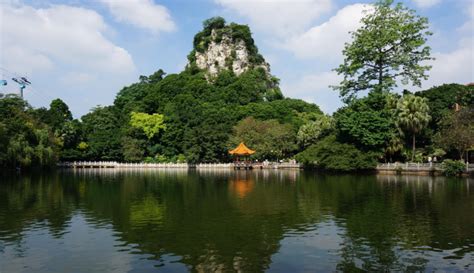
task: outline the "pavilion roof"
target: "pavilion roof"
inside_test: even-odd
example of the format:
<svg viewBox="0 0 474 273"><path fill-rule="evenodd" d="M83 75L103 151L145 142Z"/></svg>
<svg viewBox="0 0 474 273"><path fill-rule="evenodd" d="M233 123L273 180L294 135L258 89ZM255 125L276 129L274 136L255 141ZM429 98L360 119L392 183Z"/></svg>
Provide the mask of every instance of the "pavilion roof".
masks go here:
<svg viewBox="0 0 474 273"><path fill-rule="evenodd" d="M228 152L231 154L234 155L250 155L255 153L255 151L250 149L242 142L236 147L236 148Z"/></svg>

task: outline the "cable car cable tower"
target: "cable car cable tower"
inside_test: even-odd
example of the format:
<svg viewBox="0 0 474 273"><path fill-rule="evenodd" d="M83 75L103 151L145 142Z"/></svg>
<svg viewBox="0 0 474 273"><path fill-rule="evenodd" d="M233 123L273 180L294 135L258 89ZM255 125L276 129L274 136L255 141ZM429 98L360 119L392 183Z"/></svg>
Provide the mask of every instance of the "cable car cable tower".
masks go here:
<svg viewBox="0 0 474 273"><path fill-rule="evenodd" d="M12 80L19 84L20 88L20 95L23 100L23 93L26 86L31 84L31 82L27 79L24 77L21 77L17 78L12 78Z"/></svg>
<svg viewBox="0 0 474 273"><path fill-rule="evenodd" d="M2 72L2 78L0 81L0 86L5 86L8 84L7 80L5 80L3 76L4 72L8 72L7 73L12 75L13 77L10 79L18 84L19 84L20 90L20 96L23 100L24 94L24 88L25 90L26 86L31 85L31 83L26 77L22 76L18 76L18 74L14 73L11 72L4 68L1 68Z"/></svg>

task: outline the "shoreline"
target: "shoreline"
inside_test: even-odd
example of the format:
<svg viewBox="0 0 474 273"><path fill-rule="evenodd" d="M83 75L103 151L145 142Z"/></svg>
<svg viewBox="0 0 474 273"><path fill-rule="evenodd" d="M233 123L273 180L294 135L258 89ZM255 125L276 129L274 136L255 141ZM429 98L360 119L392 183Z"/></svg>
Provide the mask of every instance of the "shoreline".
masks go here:
<svg viewBox="0 0 474 273"><path fill-rule="evenodd" d="M253 163L246 165L231 163L201 163L197 164L179 163L124 163L113 161L84 161L80 162L61 162L51 169L68 169L77 170L85 169L94 170L92 169L101 170L107 169L110 170L185 170L228 171L236 171L243 170L247 171L256 170L300 170L313 171L317 173L330 174L364 174L387 175L402 175L425 176L444 176L441 164L417 163L380 163L374 169L351 171L339 171L327 170L315 168L311 168L299 163L278 163L274 162L262 163ZM474 164L469 164L461 177L474 177ZM17 170L16 172L30 171L34 169Z"/></svg>
<svg viewBox="0 0 474 273"><path fill-rule="evenodd" d="M256 162L258 163L253 162L247 163L243 162L235 163L201 163L197 164L181 163L124 163L113 161L108 162L84 161L79 162L59 162L56 166L60 168L86 169L89 168L106 168L129 169L245 169L249 170L254 169L302 169L304 165L297 163L292 163Z"/></svg>
<svg viewBox="0 0 474 273"><path fill-rule="evenodd" d="M382 163L378 164L375 170L377 174L385 175L409 175L432 176L444 176L443 169L441 163ZM474 176L474 165L467 163L466 169L461 176Z"/></svg>

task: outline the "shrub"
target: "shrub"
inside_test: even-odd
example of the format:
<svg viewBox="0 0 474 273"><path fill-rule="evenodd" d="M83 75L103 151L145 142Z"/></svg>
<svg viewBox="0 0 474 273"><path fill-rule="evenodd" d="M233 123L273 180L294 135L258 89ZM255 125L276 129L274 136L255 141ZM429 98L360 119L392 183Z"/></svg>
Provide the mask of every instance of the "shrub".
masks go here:
<svg viewBox="0 0 474 273"><path fill-rule="evenodd" d="M218 17L213 17L208 19L203 22L203 28L206 29L212 30L213 29L219 29L225 27L226 22L224 18L217 16Z"/></svg>
<svg viewBox="0 0 474 273"><path fill-rule="evenodd" d="M367 153L360 150L350 144L338 142L335 136L331 135L323 139L319 142L310 146L304 151L296 155L295 158L300 162L308 166L312 166L326 170L335 171L352 171L373 169L377 166L376 157L373 153Z"/></svg>
<svg viewBox="0 0 474 273"><path fill-rule="evenodd" d="M179 154L176 161L178 163L186 163L186 159L185 155L181 154Z"/></svg>
<svg viewBox="0 0 474 273"><path fill-rule="evenodd" d="M459 176L463 173L466 168L466 166L464 162L460 161L456 161L448 159L444 161L443 161L442 165L443 173L447 176Z"/></svg>

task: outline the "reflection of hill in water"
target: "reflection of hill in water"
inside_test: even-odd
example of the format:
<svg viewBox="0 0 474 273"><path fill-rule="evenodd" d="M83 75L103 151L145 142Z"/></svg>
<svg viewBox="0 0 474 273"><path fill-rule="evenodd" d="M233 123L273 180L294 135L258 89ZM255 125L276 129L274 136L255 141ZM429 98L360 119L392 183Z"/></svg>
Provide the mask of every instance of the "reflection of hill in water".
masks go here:
<svg viewBox="0 0 474 273"><path fill-rule="evenodd" d="M248 172L222 171L218 172L170 171L122 171L104 170L98 171L84 170L72 175L67 172L49 176L22 178L20 182L3 182L0 191L0 240L21 240L21 232L33 223L46 220L51 233L60 239L72 216L78 211L84 211L90 224L102 226L110 222L122 242L136 246L141 253L151 254L155 261L169 254L181 256L181 262L200 272L237 270L250 271L262 271L270 266L272 256L279 251L281 242L288 230L302 234L330 218L345 231L340 235L343 243L339 251L341 257L337 269L346 271L361 268L376 270L407 270L406 261L416 263L411 257L403 257L395 250L402 245L409 249L428 246L443 249L461 248L456 255L462 256L473 251L472 246L466 248L466 240L474 238L474 219L465 215L472 215L474 204L474 181L468 180L446 181L442 178L432 178L356 176L322 176L294 171L276 171L268 170ZM415 268L422 269L428 261L424 260Z"/></svg>

